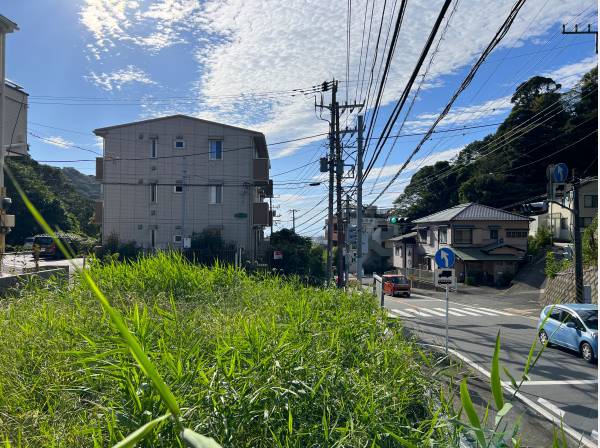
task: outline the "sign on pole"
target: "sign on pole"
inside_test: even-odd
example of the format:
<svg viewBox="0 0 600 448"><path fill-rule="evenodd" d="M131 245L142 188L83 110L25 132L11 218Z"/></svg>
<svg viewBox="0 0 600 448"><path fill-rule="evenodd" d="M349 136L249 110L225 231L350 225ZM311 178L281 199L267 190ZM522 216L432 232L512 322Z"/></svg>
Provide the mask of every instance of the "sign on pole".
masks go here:
<svg viewBox="0 0 600 448"><path fill-rule="evenodd" d="M569 172L567 165L564 163L559 163L555 165L554 165L552 170L552 174L553 180L556 183L562 183L566 182L568 175L568 170Z"/></svg>
<svg viewBox="0 0 600 448"><path fill-rule="evenodd" d="M435 259L436 263L439 268L452 268L455 263L455 253L449 248L444 247L438 250L435 255Z"/></svg>
<svg viewBox="0 0 600 448"><path fill-rule="evenodd" d="M434 280L435 286L443 287L447 286L451 287L455 287L456 283L455 274L455 269L436 269L434 272Z"/></svg>
<svg viewBox="0 0 600 448"><path fill-rule="evenodd" d="M279 250L275 250L273 253L273 259L275 260L279 260L283 259L283 252Z"/></svg>

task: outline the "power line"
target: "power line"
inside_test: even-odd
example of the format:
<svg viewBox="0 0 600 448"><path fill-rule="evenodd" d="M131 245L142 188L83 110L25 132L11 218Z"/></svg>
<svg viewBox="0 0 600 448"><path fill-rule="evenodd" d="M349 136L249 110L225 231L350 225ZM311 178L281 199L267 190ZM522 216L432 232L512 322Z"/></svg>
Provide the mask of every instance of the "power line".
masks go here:
<svg viewBox="0 0 600 448"><path fill-rule="evenodd" d="M429 132L425 135L421 141L409 156L407 160L384 188L370 205L372 205L377 199L382 196L398 177L408 164L413 157L420 149L425 142L429 137L439 122L447 115L458 96L468 87L481 65L486 58L493 50L507 33L526 0L517 0L507 17L491 41L471 69L468 74L450 100L431 127Z"/></svg>

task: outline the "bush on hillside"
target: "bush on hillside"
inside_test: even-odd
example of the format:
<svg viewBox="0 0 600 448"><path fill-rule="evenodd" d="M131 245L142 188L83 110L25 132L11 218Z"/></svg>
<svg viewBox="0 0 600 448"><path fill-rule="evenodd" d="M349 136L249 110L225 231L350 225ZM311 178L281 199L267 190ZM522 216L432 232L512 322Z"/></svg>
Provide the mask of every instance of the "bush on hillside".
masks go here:
<svg viewBox="0 0 600 448"><path fill-rule="evenodd" d="M584 264L588 265L597 266L598 264L598 216L596 216L591 223L584 231L582 239L583 258Z"/></svg>
<svg viewBox="0 0 600 448"><path fill-rule="evenodd" d="M541 250L551 245L552 243L552 234L548 226L542 226L538 228L535 236L528 236L528 251L530 255L536 256L541 253Z"/></svg>

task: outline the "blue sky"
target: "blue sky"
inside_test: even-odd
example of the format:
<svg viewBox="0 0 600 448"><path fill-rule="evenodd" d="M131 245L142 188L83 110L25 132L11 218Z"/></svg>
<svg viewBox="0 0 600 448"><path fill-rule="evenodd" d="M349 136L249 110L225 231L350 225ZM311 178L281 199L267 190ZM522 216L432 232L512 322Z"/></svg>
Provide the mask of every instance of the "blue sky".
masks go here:
<svg viewBox="0 0 600 448"><path fill-rule="evenodd" d="M94 172L93 151L100 151L93 128L177 112L263 131L271 143L327 132L328 125L314 113L314 95L292 95L292 89L307 89L333 77L340 80L340 99L363 102L368 82L361 82L371 69L379 22L383 14L383 36L394 18L391 0L383 12L383 1L352 1L349 78L346 83L346 47L347 1L306 1L90 0L23 0L4 4L1 13L18 24L21 30L8 36L7 77L22 86L30 94L29 123L31 157L59 166L73 166L90 175ZM506 37L481 68L470 87L459 98L439 129L493 125L464 131L435 134L377 204L387 206L399 194L416 168L440 160L451 160L464 145L493 131L510 109L509 99L516 86L533 75L547 75L569 88L597 62L592 36L561 35L561 23L597 26L597 2L587 0L531 0L526 3ZM446 31L401 134L426 131L505 18L514 2L495 0L461 0L454 3ZM326 186L308 187L307 183L318 179L318 158L325 154L325 140L313 139L269 147L281 226L291 226L291 208L297 209L299 233L316 236L323 226L322 209L326 206ZM412 69L443 1L409 0L373 135L378 136ZM366 202L373 200L420 140L420 136L399 137L386 165L382 166L391 143L385 146L365 186ZM374 9L371 36L364 25ZM355 125L356 113L344 118L343 124ZM392 134L397 134L403 113ZM373 111L367 110L367 124ZM379 56L383 55L383 37Z"/></svg>

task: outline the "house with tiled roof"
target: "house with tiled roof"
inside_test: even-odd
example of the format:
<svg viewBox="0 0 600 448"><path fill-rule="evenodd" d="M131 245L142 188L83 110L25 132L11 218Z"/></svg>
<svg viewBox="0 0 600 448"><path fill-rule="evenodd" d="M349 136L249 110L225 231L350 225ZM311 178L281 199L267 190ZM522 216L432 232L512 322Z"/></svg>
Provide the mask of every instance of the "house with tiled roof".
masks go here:
<svg viewBox="0 0 600 448"><path fill-rule="evenodd" d="M515 274L519 263L526 256L530 218L503 210L475 203L464 203L418 219L413 221L413 231L388 240L393 246L393 259L394 267L399 270L416 269L431 271L436 268L434 258L435 252L442 247L450 247L456 254L455 272L459 281L469 280L476 283L501 283Z"/></svg>

